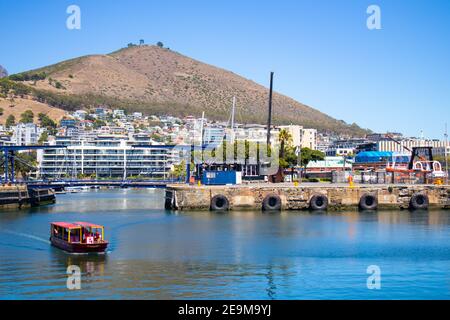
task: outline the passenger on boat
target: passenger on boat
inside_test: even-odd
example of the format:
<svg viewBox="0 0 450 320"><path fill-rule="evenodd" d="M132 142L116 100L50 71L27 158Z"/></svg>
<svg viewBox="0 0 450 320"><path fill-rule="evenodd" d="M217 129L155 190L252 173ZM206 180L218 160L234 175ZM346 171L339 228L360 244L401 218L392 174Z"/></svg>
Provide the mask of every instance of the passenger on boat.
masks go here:
<svg viewBox="0 0 450 320"><path fill-rule="evenodd" d="M74 235L71 237L71 241L75 243L76 243L80 242L80 238L79 235Z"/></svg>
<svg viewBox="0 0 450 320"><path fill-rule="evenodd" d="M87 229L83 229L83 243L86 243L87 242L87 238L90 237L90 234Z"/></svg>

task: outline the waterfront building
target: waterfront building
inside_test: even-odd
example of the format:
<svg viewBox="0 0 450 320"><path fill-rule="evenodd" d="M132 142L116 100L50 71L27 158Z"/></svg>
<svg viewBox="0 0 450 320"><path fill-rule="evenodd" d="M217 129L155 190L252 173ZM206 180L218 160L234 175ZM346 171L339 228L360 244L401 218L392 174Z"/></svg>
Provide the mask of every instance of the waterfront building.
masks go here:
<svg viewBox="0 0 450 320"><path fill-rule="evenodd" d="M38 150L37 156L39 173L42 178L51 178L55 179L67 177L75 178L82 176L89 176L93 178L120 178L125 179L132 176L137 176L149 178L167 178L176 158L172 150L161 146L149 144L149 139L144 140L140 137L133 137L114 135L100 135L93 137L78 138L74 137L57 137L48 144L53 145L65 145L68 149L52 149Z"/></svg>
<svg viewBox="0 0 450 320"><path fill-rule="evenodd" d="M355 158L355 162L353 166L353 170L382 170L386 169L387 164L390 163L391 164L395 162L397 166L405 166L409 163L410 159L410 155L395 152L387 151L364 151L357 154Z"/></svg>
<svg viewBox="0 0 450 320"><path fill-rule="evenodd" d="M334 141L328 148L325 152L326 156L345 156L345 157L354 155L358 152L361 145L365 145L371 142L364 138L350 138L348 139L343 139Z"/></svg>
<svg viewBox="0 0 450 320"><path fill-rule="evenodd" d="M412 139L405 139L398 141L398 143L391 140L378 141L378 151L404 152L408 149L412 149L414 147L433 147L434 154L439 155L443 155L445 150L446 142L439 140L420 139L416 139L410 138ZM450 146L450 142L446 144L448 148Z"/></svg>
<svg viewBox="0 0 450 320"><path fill-rule="evenodd" d="M348 160L343 157L325 157L325 159L323 160L310 161L306 167L305 174L307 178L332 178L332 172L347 171L352 171L352 162Z"/></svg>
<svg viewBox="0 0 450 320"><path fill-rule="evenodd" d="M325 152L326 156L332 157L345 156L353 156L355 152L356 149L352 147L336 146L332 146L327 148Z"/></svg>

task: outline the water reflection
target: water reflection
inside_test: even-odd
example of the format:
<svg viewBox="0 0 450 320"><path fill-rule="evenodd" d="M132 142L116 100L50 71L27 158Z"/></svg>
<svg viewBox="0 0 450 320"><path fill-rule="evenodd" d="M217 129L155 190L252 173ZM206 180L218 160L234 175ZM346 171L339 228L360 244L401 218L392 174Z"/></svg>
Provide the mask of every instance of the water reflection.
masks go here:
<svg viewBox="0 0 450 320"><path fill-rule="evenodd" d="M279 299L408 298L450 298L448 283L450 276L450 224L448 211L413 212L403 211L310 213L300 212L263 213L258 211L231 212L224 214L205 212L172 212L163 210L163 191L127 190L118 189L60 196L56 205L17 212L2 212L0 218L0 298L63 299L175 299ZM75 221L84 220L105 225L110 247L107 255L70 255L50 246L48 242L49 225L50 221ZM373 292L366 289L366 267L372 264L380 265L383 273L384 290ZM82 272L82 291L69 291L66 287L68 265L78 265Z"/></svg>
<svg viewBox="0 0 450 320"><path fill-rule="evenodd" d="M88 254L90 255L82 254L69 254L56 248L52 248L51 251L52 256L52 260L58 264L62 270L66 270L70 266L78 266L85 277L101 277L105 276L105 269L107 262L107 254L100 254L96 255Z"/></svg>

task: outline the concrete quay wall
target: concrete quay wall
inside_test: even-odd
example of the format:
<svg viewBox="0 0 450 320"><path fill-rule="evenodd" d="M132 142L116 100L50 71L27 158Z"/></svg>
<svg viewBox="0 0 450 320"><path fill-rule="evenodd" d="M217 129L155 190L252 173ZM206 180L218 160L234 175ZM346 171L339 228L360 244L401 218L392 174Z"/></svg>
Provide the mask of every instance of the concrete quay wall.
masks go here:
<svg viewBox="0 0 450 320"><path fill-rule="evenodd" d="M415 194L427 195L428 209L450 209L450 186L420 185L380 185L366 186L358 185L351 187L347 185L317 184L295 186L291 184L247 184L249 185L225 186L202 186L180 185L169 185L166 190L165 209L178 210L211 210L212 198L219 195L226 198L229 203L229 210L263 210L263 202L266 197L276 195L281 201L281 210L302 210L311 208L310 202L314 195L323 195L327 198L328 204L327 210L340 211L338 210L360 209L360 201L363 196L369 194L376 198L378 210L383 209L411 209L411 200Z"/></svg>

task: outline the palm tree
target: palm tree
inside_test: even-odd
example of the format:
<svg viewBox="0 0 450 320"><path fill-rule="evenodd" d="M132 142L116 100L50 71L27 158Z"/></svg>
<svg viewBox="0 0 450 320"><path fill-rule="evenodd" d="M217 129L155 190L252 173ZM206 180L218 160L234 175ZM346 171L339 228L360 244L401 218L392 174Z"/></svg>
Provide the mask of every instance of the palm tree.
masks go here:
<svg viewBox="0 0 450 320"><path fill-rule="evenodd" d="M280 144L280 158L283 159L284 159L285 155L286 147L291 145L293 141L292 136L287 129L282 129L279 134L278 136L278 140Z"/></svg>

